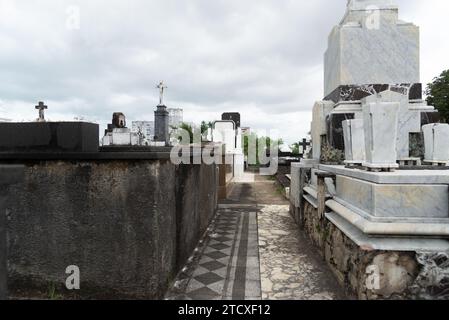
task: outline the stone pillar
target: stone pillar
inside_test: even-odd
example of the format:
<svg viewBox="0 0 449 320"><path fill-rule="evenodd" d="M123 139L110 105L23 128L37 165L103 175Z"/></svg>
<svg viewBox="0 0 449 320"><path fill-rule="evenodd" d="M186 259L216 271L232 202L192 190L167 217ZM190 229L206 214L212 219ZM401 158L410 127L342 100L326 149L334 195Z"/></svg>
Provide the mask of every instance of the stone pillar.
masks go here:
<svg viewBox="0 0 449 320"><path fill-rule="evenodd" d="M11 166L5 166L1 165L0 168L0 300L6 300L8 296L7 289L8 276L7 275L7 224L5 203L4 194L5 189L9 185L23 180L24 168L23 166L9 165Z"/></svg>
<svg viewBox="0 0 449 320"><path fill-rule="evenodd" d="M368 97L361 101L363 110L365 139L366 157L366 162L363 163L363 166L369 169L378 170L394 169L400 167L397 163L397 151L396 144L398 133L398 128L400 101L401 95L393 92L387 92Z"/></svg>
<svg viewBox="0 0 449 320"><path fill-rule="evenodd" d="M422 130L424 135L425 149L425 162L432 163L442 163L449 164L449 143L448 139L449 133L449 124L438 124L433 124L423 125Z"/></svg>
<svg viewBox="0 0 449 320"><path fill-rule="evenodd" d="M355 120L347 120L343 121L343 128L345 148L345 163L348 165L362 164L366 159L365 145L365 141L363 125L363 119L357 119Z"/></svg>
<svg viewBox="0 0 449 320"><path fill-rule="evenodd" d="M332 110L334 103L330 101L319 101L314 104L313 110L313 117L311 129L312 141L313 159L320 161L321 155L321 150L322 146L321 144L322 136L325 136L327 133L327 129L326 118Z"/></svg>
<svg viewBox="0 0 449 320"><path fill-rule="evenodd" d="M167 107L164 105L158 105L156 110L155 113L155 138L154 138L156 142L165 142L166 145L169 145L169 112L167 111Z"/></svg>

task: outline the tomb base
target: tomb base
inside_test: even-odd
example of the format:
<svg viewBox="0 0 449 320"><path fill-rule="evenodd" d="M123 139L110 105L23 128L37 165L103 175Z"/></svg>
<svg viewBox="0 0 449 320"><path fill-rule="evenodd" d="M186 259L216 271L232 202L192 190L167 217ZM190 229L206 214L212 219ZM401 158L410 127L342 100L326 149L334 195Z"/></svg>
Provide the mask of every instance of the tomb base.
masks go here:
<svg viewBox="0 0 449 320"><path fill-rule="evenodd" d="M401 299L449 299L448 263L449 257L449 170L401 170L391 173L382 172L378 173L357 169L349 169L342 166L319 165L314 168L302 168L302 174L312 176L310 181L298 180L300 185L296 189L302 190L299 195L293 194L290 209L296 221L315 245L348 295L353 298L370 300ZM317 191L316 186L324 183L318 180L325 179L328 192ZM316 171L328 173L317 178L313 178ZM332 181L336 181L332 187L327 184ZM325 178L333 174L335 178ZM325 203L325 209L319 203Z"/></svg>

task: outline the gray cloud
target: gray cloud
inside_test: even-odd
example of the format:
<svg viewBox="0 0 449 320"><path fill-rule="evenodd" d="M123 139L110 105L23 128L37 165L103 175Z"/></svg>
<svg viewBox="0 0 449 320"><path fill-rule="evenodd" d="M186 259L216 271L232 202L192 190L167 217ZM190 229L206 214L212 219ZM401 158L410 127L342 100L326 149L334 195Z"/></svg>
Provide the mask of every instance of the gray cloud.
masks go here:
<svg viewBox="0 0 449 320"><path fill-rule="evenodd" d="M322 61L330 29L338 23L344 12L346 0L306 0L193 0L189 1L159 0L130 0L60 1L48 0L26 1L0 0L0 116L18 120L35 118L34 104L43 98L49 105L48 116L56 120L68 120L80 115L104 124L115 110L125 111L129 119L150 119L158 96L154 86L163 78L169 86L167 104L185 109L185 118L190 121L214 120L224 111L241 111L244 124L255 128L280 129L283 137L290 142L299 139L309 131L310 111L315 100L322 98ZM427 82L447 66L448 45L443 31L448 27L442 21L449 10L446 0L409 1L401 0L402 17L423 26L423 82ZM66 27L69 6L78 6L81 14L80 30L71 30ZM424 48L429 39L440 44L437 52Z"/></svg>

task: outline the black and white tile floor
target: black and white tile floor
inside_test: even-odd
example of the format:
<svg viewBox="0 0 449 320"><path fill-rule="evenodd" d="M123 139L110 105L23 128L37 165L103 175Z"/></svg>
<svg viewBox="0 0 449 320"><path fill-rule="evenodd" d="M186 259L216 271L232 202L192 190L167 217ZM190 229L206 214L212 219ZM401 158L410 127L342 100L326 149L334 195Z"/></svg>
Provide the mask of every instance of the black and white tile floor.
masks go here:
<svg viewBox="0 0 449 320"><path fill-rule="evenodd" d="M222 204L214 224L210 229L202 249L197 250L198 257L196 263L192 263L196 257L191 258L190 264L179 275L174 287L168 294L168 299L185 300L239 300L248 299L261 300L257 223L257 207L231 208Z"/></svg>

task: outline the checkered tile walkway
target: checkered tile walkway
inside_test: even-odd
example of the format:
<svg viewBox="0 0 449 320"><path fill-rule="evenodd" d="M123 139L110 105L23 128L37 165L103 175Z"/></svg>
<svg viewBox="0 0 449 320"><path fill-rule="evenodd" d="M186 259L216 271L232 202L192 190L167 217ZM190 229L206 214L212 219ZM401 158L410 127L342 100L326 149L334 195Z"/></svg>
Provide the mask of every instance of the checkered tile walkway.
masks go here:
<svg viewBox="0 0 449 320"><path fill-rule="evenodd" d="M196 251L198 256L191 258L188 264L179 275L174 287L167 295L168 299L183 300L223 300L261 299L259 258L257 228L257 208L228 208L224 207L219 210L217 217L206 238L201 252Z"/></svg>

